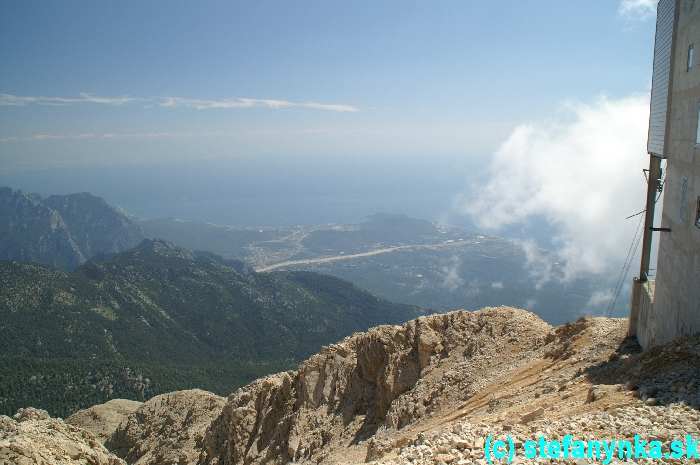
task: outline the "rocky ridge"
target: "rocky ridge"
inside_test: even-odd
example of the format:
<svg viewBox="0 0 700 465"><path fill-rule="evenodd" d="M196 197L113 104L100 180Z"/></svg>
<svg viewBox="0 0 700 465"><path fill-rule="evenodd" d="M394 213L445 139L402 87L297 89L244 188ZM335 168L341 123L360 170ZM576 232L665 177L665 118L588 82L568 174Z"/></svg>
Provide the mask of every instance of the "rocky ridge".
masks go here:
<svg viewBox="0 0 700 465"><path fill-rule="evenodd" d="M400 326L381 326L326 347L294 370L262 378L232 393L226 400L202 391L181 391L153 398L125 417L106 442L107 448L127 463L142 465L214 465L303 463L330 464L484 464L484 439L509 434L520 442L543 435L553 440L571 434L581 439L631 438L635 433L667 443L688 433L698 438L700 421L700 337L688 338L642 354L635 341L626 337L626 319L588 318L554 328L527 311L504 307L471 312L460 311L418 318ZM6 453L7 439L17 421L4 417L0 423L0 454ZM657 460L653 463L697 463L686 459L679 461ZM85 437L96 437L85 430Z"/></svg>
<svg viewBox="0 0 700 465"><path fill-rule="evenodd" d="M223 465L242 463L285 463L291 461L321 461L330 457L329 451L336 447L358 446L381 431L392 431L439 411L447 404L461 399L478 390L483 379L491 373L509 368L541 347L551 327L531 313L509 307L471 312L456 312L419 318L401 326L381 326L331 345L301 364L299 370L266 377L243 388L231 395L221 414L212 424L204 438L204 464Z"/></svg>
<svg viewBox="0 0 700 465"><path fill-rule="evenodd" d="M496 438L514 437L518 443L518 453L523 454L522 441L543 437L561 441L567 434L582 440L633 439L636 433L643 438L660 440L667 451L672 440L685 438L688 433L697 439L700 430L700 337L688 338L642 354L635 341L625 338L627 320L594 318L582 320L556 329L541 361L521 367L457 408L455 412L437 421L430 421L397 439L396 435L383 442L379 440L368 447L367 461L379 465L410 464L485 464L484 441L489 434ZM693 459L624 461L615 457L608 463L698 463ZM538 458L514 463L550 463L549 459ZM587 460L558 460L557 463L595 463Z"/></svg>

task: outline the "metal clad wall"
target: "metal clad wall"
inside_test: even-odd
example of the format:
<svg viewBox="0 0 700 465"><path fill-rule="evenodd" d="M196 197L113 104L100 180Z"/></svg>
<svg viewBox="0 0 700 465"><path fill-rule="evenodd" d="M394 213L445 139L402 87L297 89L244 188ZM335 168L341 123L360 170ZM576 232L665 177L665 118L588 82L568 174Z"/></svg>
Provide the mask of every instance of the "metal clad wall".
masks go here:
<svg viewBox="0 0 700 465"><path fill-rule="evenodd" d="M664 157L666 156L664 147L669 99L669 87L671 75L673 44L673 34L676 12L676 0L660 0L658 4L655 42L650 113L648 144L647 149L649 153Z"/></svg>

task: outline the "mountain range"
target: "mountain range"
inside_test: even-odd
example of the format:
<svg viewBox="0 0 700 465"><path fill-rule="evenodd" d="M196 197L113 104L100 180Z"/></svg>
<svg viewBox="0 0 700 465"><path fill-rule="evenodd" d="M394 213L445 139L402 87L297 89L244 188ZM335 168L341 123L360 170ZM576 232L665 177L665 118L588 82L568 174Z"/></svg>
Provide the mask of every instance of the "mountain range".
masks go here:
<svg viewBox="0 0 700 465"><path fill-rule="evenodd" d="M190 250L203 250L230 259L241 260L258 270L312 271L337 277L390 301L445 311L456 308L478 309L484 306L504 304L531 309L548 322L557 324L572 320L584 314L600 314L607 311L607 290L615 286L608 275L582 274L564 280L564 265L543 248L536 251L537 260L548 262L546 266L533 262L519 242L505 238L485 235L460 227L435 223L398 214L375 214L356 224L322 224L318 225L234 227L172 218L135 218L108 204L103 199L87 193L42 197L5 188L0 190L0 258L41 263L70 271L89 258L121 252L139 243L143 238L163 239ZM623 292L611 314L624 314L627 310L628 295Z"/></svg>
<svg viewBox="0 0 700 465"><path fill-rule="evenodd" d="M101 198L88 193L79 193L67 195L54 195L44 198L36 194L32 194L0 186L0 260L13 260L40 263L67 270L73 269L94 256L121 252L137 245L144 237L140 227L122 212L111 206Z"/></svg>
<svg viewBox="0 0 700 465"><path fill-rule="evenodd" d="M596 287L593 281L537 283L530 275L522 250L513 242L401 215L375 214L359 224L286 227L238 228L172 219L138 220L90 193L42 196L0 187L0 327L4 336L0 344L0 413L11 413L19 407L31 404L61 415L117 396L142 400L169 390L196 387L223 394L259 376L289 368L324 345L376 325L404 322L431 309L475 308L502 303L533 307L550 324L575 319Z"/></svg>
<svg viewBox="0 0 700 465"><path fill-rule="evenodd" d="M146 240L133 249L102 259L92 259L70 273L38 264L0 261L0 327L3 337L0 343L0 413L8 413L23 405L36 405L61 415L115 396L142 399L170 390L197 386L224 394L255 377L292 366L321 347L347 335L379 324L403 322L422 313L417 307L386 302L339 279L310 272L256 273L240 261L225 260L210 253L192 252L161 240Z"/></svg>

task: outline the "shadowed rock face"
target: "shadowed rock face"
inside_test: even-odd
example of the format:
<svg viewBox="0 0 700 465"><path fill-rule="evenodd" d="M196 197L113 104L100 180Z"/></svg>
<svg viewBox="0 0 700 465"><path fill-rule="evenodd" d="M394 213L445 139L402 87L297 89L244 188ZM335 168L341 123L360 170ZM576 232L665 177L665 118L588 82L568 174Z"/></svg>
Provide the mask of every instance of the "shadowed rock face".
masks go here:
<svg viewBox="0 0 700 465"><path fill-rule="evenodd" d="M247 463L285 463L292 460L322 459L326 446L357 443L369 438L380 428L400 428L438 407L430 400L461 396L477 383L478 377L470 378L469 373L484 374L488 366L494 368L519 358L521 353L542 346L552 327L532 314L521 310L498 308L471 313L462 311L420 318L401 326L381 326L325 348L301 364L299 370L282 373L258 380L232 394L222 412L205 433L201 464L228 465ZM445 375L459 378L447 388L441 381ZM441 365L461 368L458 373L446 373Z"/></svg>

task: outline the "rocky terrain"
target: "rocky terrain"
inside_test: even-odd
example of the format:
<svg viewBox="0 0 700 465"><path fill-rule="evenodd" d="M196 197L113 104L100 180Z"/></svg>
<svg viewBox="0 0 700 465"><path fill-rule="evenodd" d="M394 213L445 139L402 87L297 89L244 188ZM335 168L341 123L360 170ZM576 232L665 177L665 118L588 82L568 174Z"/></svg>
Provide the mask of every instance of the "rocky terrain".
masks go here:
<svg viewBox="0 0 700 465"><path fill-rule="evenodd" d="M22 453L29 458L48 444L53 451L82 450L86 444L95 449L93 462L65 451L62 460L25 462L58 464L109 463L208 465L307 463L342 464L484 464L484 442L487 436L512 435L519 445L542 434L553 440L571 434L581 439L630 438L637 434L665 442L700 433L700 337L687 338L642 354L634 340L626 338L626 319L586 318L554 328L529 312L502 306L473 312L459 311L419 318L400 326L380 326L328 346L299 365L298 369L262 378L232 393L226 400L202 391L183 391L155 397L124 416L118 426L105 420L97 407L75 415L67 422L42 416L20 420L3 417L0 423L0 458ZM97 432L113 455L105 458L105 450L93 432ZM669 463L696 463L691 458ZM49 423L61 434L49 432Z"/></svg>
<svg viewBox="0 0 700 465"><path fill-rule="evenodd" d="M219 418L213 423L203 440L207 464L257 463L284 463L288 461L331 459L334 447L364 448L364 442L385 431L399 429L435 413L444 405L456 402L477 391L484 379L521 359L542 344L550 327L530 313L511 309L456 312L414 320L403 326L384 326L351 337L322 351L301 364L298 371L279 374L259 380L231 395ZM521 329L512 333L510 326Z"/></svg>
<svg viewBox="0 0 700 465"><path fill-rule="evenodd" d="M112 399L110 401L81 410L75 413L66 419L66 423L83 428L91 432L102 442L104 442L109 439L117 428L128 415L139 409L144 404L141 402L123 399Z"/></svg>
<svg viewBox="0 0 700 465"><path fill-rule="evenodd" d="M86 430L70 425L59 419L51 418L46 411L30 408L19 410L14 417L0 416L0 465L71 465L75 464L104 465L125 465L124 461L111 453L101 444L93 434Z"/></svg>
<svg viewBox="0 0 700 465"><path fill-rule="evenodd" d="M105 445L117 455L126 459L129 464L144 465L159 463L168 464L188 464L197 462L200 454L199 447L206 429L220 413L226 402L224 398L202 390L187 390L156 396L145 403L119 425Z"/></svg>

